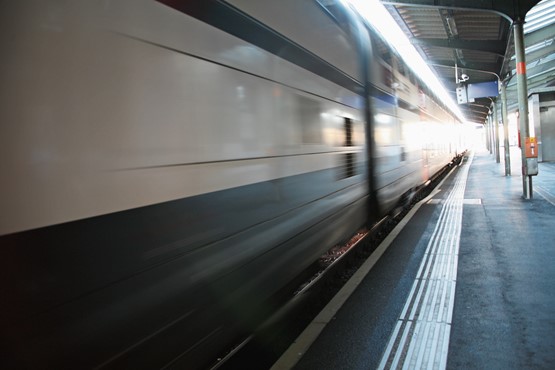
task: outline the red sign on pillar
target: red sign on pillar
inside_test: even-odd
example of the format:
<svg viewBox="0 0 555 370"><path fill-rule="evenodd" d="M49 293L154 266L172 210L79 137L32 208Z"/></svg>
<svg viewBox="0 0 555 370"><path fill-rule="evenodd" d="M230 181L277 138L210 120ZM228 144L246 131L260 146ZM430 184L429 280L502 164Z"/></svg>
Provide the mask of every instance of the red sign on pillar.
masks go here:
<svg viewBox="0 0 555 370"><path fill-rule="evenodd" d="M538 156L537 151L538 151L536 139L535 137L529 137L525 139L525 154L526 158L537 158Z"/></svg>

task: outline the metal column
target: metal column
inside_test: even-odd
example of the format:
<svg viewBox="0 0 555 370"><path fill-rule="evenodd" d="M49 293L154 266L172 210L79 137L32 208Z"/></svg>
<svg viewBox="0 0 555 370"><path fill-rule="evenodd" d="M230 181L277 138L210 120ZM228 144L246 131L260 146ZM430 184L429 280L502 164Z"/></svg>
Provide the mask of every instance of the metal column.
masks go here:
<svg viewBox="0 0 555 370"><path fill-rule="evenodd" d="M494 142L495 142L494 138L493 121L491 111L490 112L488 115L488 121L489 139L490 141L489 146L490 150L490 154L495 154Z"/></svg>
<svg viewBox="0 0 555 370"><path fill-rule="evenodd" d="M494 126L495 145L495 149L496 163L500 163L500 157L499 136L499 129L497 113L497 103L496 99L493 103L493 112L492 114L493 118L492 122Z"/></svg>
<svg viewBox="0 0 555 370"><path fill-rule="evenodd" d="M488 118L489 123L490 135L490 149L491 147L490 153L493 155L495 155L495 137L494 132L493 117L491 109L491 106Z"/></svg>
<svg viewBox="0 0 555 370"><path fill-rule="evenodd" d="M502 82L501 85L501 90L502 110L501 108L502 115L502 119L504 134L504 152L505 172L505 176L510 176L511 174L510 154L509 137L508 123L507 105L506 88L506 84Z"/></svg>
<svg viewBox="0 0 555 370"><path fill-rule="evenodd" d="M520 142L521 148L523 195L524 200L532 198L532 177L525 175L526 158L525 153L525 140L529 137L528 104L528 96L524 40L523 29L524 19L518 18L514 23L514 32L516 64L518 95L519 113Z"/></svg>
<svg viewBox="0 0 555 370"><path fill-rule="evenodd" d="M491 147L490 132L489 119L489 115L488 115L484 125L486 136L486 147L487 149L490 153L491 155Z"/></svg>

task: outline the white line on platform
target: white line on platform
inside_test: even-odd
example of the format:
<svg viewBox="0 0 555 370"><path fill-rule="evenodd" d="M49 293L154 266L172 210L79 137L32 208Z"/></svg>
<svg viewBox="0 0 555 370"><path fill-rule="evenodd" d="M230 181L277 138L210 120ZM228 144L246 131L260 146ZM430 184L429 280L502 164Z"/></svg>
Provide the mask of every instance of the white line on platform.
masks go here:
<svg viewBox="0 0 555 370"><path fill-rule="evenodd" d="M376 249L372 254L343 287L309 325L290 346L282 356L273 365L270 370L291 370L307 351L344 303L355 290L379 259L416 213L420 207L431 199L440 192L441 187L445 180L450 177L455 168L449 173L428 196L415 205Z"/></svg>
<svg viewBox="0 0 555 370"><path fill-rule="evenodd" d="M406 327L402 334L396 331L392 335L381 360L379 369L418 369L422 368L433 369L446 369L450 333L454 304L457 272L459 243L462 224L463 204L477 205L481 204L481 199L473 199L465 200L464 195L469 168L472 162L473 154L469 159L457 176L452 189L447 198L442 201L442 209L436 225L428 243L424 256L415 279L413 286L398 322L397 327ZM405 340L410 327L414 328L409 340ZM392 344L399 343L398 347ZM409 317L405 316L410 312Z"/></svg>
<svg viewBox="0 0 555 370"><path fill-rule="evenodd" d="M555 196L552 194L546 189L540 186L536 186L535 191L539 194L550 203L555 206Z"/></svg>

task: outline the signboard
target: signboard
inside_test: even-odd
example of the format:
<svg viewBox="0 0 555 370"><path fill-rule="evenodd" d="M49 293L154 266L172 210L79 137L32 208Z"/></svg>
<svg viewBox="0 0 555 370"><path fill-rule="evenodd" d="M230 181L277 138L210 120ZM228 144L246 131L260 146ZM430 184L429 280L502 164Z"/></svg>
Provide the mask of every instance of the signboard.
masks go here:
<svg viewBox="0 0 555 370"><path fill-rule="evenodd" d="M538 151L536 139L535 137L528 137L526 138L525 139L525 157L528 158L537 158L538 156Z"/></svg>
<svg viewBox="0 0 555 370"><path fill-rule="evenodd" d="M492 81L486 82L473 84L469 84L457 87L456 91L457 99L458 104L464 104L470 102L474 102L478 98L491 97L495 97L499 95L498 85L498 81Z"/></svg>
<svg viewBox="0 0 555 370"><path fill-rule="evenodd" d="M487 97L495 97L499 95L498 80L494 81L472 84L467 84L467 93L468 99L473 99Z"/></svg>

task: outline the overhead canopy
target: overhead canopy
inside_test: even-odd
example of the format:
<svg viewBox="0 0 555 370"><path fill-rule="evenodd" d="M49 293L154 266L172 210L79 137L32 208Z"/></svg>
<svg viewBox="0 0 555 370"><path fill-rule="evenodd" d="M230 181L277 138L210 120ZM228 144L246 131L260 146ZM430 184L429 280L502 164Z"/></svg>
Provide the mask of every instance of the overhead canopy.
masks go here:
<svg viewBox="0 0 555 370"><path fill-rule="evenodd" d="M392 1L382 0L382 2L425 60L440 78L446 89L452 93L455 101L455 91L458 86L455 75L456 67L459 80L464 73L469 79L461 84L473 84L499 80L507 83L509 111L517 107L516 68L512 26L514 22L525 21L524 29L525 37L528 86L529 91L536 89L555 85L555 0L492 0L488 1L476 0L406 0ZM461 110L470 122L485 123L492 100L488 98L478 98L474 102L460 105Z"/></svg>

